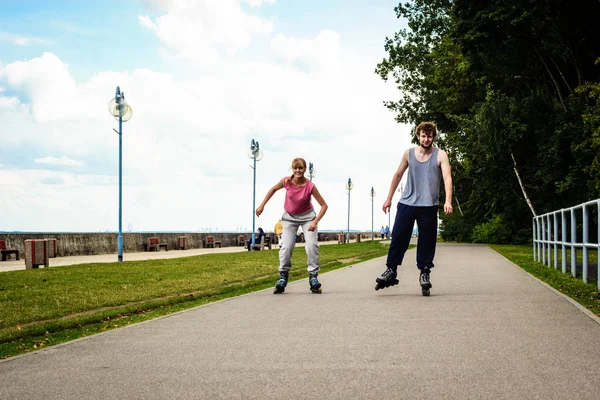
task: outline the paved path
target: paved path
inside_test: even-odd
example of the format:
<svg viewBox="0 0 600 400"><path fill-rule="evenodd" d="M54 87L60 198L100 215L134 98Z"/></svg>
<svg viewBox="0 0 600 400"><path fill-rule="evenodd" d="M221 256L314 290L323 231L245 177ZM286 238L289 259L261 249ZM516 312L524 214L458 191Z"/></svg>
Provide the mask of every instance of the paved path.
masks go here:
<svg viewBox="0 0 600 400"><path fill-rule="evenodd" d="M99 399L112 398L135 399L537 399L597 399L600 392L600 321L485 246L438 244L431 297L422 297L418 285L418 272L414 266L415 250L407 251L405 266L400 268L401 285L375 292L373 279L382 272L385 259L381 258L321 275L324 291L323 295L311 295L306 279L290 284L284 295L274 295L268 290L222 301L0 362L0 399Z"/></svg>

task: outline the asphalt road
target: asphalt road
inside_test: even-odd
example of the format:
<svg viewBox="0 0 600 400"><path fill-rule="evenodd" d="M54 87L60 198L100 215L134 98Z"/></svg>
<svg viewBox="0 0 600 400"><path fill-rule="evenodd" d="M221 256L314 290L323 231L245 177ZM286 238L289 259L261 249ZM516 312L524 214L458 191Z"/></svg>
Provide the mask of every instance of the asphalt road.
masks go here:
<svg viewBox="0 0 600 400"><path fill-rule="evenodd" d="M0 362L0 399L365 399L597 399L600 392L600 319L518 268L486 246L438 244L431 297L422 297L418 282L418 272L414 265L415 250L409 250L399 273L400 285L375 292L373 279L384 270L384 257L321 275L323 295L310 294L307 279L291 283L282 296L267 290L218 302L151 321L89 337Z"/></svg>

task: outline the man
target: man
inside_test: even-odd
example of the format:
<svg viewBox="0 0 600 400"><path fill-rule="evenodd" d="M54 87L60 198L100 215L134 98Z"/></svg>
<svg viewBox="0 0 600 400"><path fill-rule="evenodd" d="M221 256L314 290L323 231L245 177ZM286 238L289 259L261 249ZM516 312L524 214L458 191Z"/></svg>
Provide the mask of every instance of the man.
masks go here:
<svg viewBox="0 0 600 400"><path fill-rule="evenodd" d="M405 151L399 166L393 177L388 196L383 205L383 213L389 213L393 196L404 174L408 170L407 184L402 194L397 207L397 213L392 232L392 238L386 262L387 268L385 272L376 279L376 290L381 289L398 284L397 273L397 267L402 264L403 258L410 241L414 223L416 220L418 231L417 253L416 259L420 274L419 282L424 296L428 296L432 286L430 280L430 271L434 266L433 261L435 253L437 234L437 216L439 205L439 193L440 181L443 176L445 191L444 213L449 214L453 212L452 203L452 185L451 170L447 153L432 145L437 133L437 126L431 122L424 122L418 125L416 132L419 145Z"/></svg>
<svg viewBox="0 0 600 400"><path fill-rule="evenodd" d="M282 240L283 226L281 217L275 225L274 229L274 233L278 238L278 244L281 249L282 244Z"/></svg>

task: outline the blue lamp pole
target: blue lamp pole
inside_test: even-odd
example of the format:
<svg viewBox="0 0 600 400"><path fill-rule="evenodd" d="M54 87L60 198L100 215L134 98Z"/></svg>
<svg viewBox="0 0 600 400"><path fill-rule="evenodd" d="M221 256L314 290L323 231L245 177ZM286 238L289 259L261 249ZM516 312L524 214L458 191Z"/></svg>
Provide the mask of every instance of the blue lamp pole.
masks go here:
<svg viewBox="0 0 600 400"><path fill-rule="evenodd" d="M309 166L308 171L310 180L312 181L314 176L314 166L312 162L309 162Z"/></svg>
<svg viewBox="0 0 600 400"><path fill-rule="evenodd" d="M350 227L350 191L352 190L353 186L352 182L350 178L348 178L348 183L347 181L346 187L348 191L348 217L347 236L347 241L345 242L349 243L350 241L350 235L349 231Z"/></svg>
<svg viewBox="0 0 600 400"><path fill-rule="evenodd" d="M119 122L119 131L114 130L119 136L119 193L118 239L118 262L123 262L123 247L122 224L122 124L130 119L132 115L131 107L125 102L124 92L121 92L119 87L117 85L114 99L109 104L109 111Z"/></svg>
<svg viewBox="0 0 600 400"><path fill-rule="evenodd" d="M372 240L374 240L374 201L375 191L373 187L372 186L370 193L370 195L372 199Z"/></svg>
<svg viewBox="0 0 600 400"><path fill-rule="evenodd" d="M262 158L262 153L259 147L259 142L252 139L248 156L253 159L253 196L252 223L251 246L251 251L254 251L255 239L255 213L256 207L255 208L256 185L256 162Z"/></svg>

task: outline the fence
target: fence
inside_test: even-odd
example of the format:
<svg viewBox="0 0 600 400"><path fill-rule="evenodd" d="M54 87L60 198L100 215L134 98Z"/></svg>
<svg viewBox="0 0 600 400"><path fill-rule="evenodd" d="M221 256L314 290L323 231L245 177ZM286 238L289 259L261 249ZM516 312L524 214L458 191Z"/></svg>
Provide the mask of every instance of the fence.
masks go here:
<svg viewBox="0 0 600 400"><path fill-rule="evenodd" d="M567 247L570 247L571 275L577 278L577 249L582 249L582 280L588 284L589 249L597 251L597 275L598 289L600 290L600 239L600 198L572 207L558 210L533 218L533 256L535 260L551 267L558 268L558 247L561 246L561 265L563 274L567 272ZM591 214L596 205L596 216L597 234L595 243L589 241L590 235ZM581 214L581 241L578 243L578 223L577 214ZM570 231L570 235L566 234Z"/></svg>

